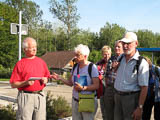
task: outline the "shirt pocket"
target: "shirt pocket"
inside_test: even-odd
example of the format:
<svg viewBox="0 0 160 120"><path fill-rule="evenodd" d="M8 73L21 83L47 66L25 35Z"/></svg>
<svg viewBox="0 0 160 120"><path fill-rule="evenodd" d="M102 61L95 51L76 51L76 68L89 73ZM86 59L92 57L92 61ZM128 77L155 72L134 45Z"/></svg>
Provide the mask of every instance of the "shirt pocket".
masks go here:
<svg viewBox="0 0 160 120"><path fill-rule="evenodd" d="M138 78L137 74L137 70L134 66L132 67L128 70L128 74L127 79L128 84L134 84L137 80L137 76Z"/></svg>

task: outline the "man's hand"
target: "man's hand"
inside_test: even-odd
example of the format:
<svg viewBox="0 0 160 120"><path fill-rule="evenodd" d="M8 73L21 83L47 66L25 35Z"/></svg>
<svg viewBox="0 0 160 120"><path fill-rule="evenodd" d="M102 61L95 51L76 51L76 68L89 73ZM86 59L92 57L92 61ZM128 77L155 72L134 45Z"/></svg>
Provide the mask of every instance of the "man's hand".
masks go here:
<svg viewBox="0 0 160 120"><path fill-rule="evenodd" d="M116 72L119 66L119 62L115 61L113 61L112 64L113 71Z"/></svg>
<svg viewBox="0 0 160 120"><path fill-rule="evenodd" d="M133 119L134 120L141 120L143 110L142 112L142 108L137 107L135 111L134 111L132 115Z"/></svg>
<svg viewBox="0 0 160 120"><path fill-rule="evenodd" d="M48 78L46 77L42 77L41 82L45 84L48 82Z"/></svg>
<svg viewBox="0 0 160 120"><path fill-rule="evenodd" d="M54 73L51 75L50 74L50 78L52 78L56 80L61 80L61 78L58 74Z"/></svg>
<svg viewBox="0 0 160 120"><path fill-rule="evenodd" d="M26 81L29 86L33 85L35 81L33 80L30 80Z"/></svg>

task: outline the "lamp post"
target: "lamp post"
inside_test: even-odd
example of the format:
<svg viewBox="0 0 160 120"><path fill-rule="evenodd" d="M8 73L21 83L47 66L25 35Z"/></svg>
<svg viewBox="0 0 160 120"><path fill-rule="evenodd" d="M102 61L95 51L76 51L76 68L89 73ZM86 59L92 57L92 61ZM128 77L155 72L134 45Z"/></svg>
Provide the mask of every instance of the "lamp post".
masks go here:
<svg viewBox="0 0 160 120"><path fill-rule="evenodd" d="M22 23L21 25L22 17L22 11L20 11L19 14L19 60L21 60L21 33Z"/></svg>

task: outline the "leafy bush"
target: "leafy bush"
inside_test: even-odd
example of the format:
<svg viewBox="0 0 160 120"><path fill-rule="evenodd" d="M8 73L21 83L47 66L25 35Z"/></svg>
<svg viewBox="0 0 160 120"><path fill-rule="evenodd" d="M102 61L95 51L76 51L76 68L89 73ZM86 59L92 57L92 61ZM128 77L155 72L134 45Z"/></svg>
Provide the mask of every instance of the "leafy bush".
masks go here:
<svg viewBox="0 0 160 120"><path fill-rule="evenodd" d="M7 105L9 106L4 107L6 106L1 106L0 109L0 120L16 120L16 112L13 107L12 105Z"/></svg>
<svg viewBox="0 0 160 120"><path fill-rule="evenodd" d="M47 112L47 120L57 120L57 119L66 117L71 116L71 108L69 104L67 102L64 97L60 96L56 99L53 98L53 96L50 91L47 93L46 101L47 105L46 104Z"/></svg>
<svg viewBox="0 0 160 120"><path fill-rule="evenodd" d="M93 50L90 54L88 59L90 59L88 60L94 63L98 62L102 57L101 55L101 51L99 51Z"/></svg>
<svg viewBox="0 0 160 120"><path fill-rule="evenodd" d="M3 68L1 65L0 68L0 78L10 78L12 71L10 68Z"/></svg>

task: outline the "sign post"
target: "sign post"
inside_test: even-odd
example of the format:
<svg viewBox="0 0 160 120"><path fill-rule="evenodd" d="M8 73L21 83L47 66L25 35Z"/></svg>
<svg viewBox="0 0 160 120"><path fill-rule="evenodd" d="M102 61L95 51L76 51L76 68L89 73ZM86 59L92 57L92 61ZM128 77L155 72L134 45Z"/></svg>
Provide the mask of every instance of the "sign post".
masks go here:
<svg viewBox="0 0 160 120"><path fill-rule="evenodd" d="M21 21L22 15L22 11L20 11L19 14L19 60L21 60Z"/></svg>
<svg viewBox="0 0 160 120"><path fill-rule="evenodd" d="M11 23L10 27L11 25L11 34L19 34L19 60L21 60L21 36L23 35L27 35L28 33L28 25L24 24L22 24L22 11L20 11L19 14L19 24L15 23Z"/></svg>

